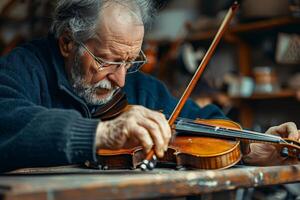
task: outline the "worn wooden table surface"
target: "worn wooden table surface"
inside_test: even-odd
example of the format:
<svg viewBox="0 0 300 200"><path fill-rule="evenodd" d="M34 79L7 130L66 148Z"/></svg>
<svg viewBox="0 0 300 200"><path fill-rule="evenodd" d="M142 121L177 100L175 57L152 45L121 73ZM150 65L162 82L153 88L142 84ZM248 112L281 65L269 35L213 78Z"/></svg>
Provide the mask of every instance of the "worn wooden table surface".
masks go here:
<svg viewBox="0 0 300 200"><path fill-rule="evenodd" d="M12 174L0 175L0 199L20 199L24 200L31 199L46 199L50 200L63 199L70 199L74 200L81 199L146 199L166 197L178 197L203 194L208 193L226 190L231 190L244 187L253 187L294 182L300 181L300 165L289 165L291 166L271 167L237 167L229 169L216 171L205 170L181 171L162 169L156 169L152 172L130 171L104 171L85 169L74 167L42 168L19 171Z"/></svg>

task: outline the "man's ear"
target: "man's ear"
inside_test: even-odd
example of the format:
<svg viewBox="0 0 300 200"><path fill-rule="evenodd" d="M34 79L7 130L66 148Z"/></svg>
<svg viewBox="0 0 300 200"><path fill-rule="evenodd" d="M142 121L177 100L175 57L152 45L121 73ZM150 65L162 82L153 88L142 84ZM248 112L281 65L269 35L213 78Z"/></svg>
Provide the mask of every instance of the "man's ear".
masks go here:
<svg viewBox="0 0 300 200"><path fill-rule="evenodd" d="M59 46L61 54L66 58L69 57L69 56L73 50L74 46L74 42L71 38L71 37L68 32L64 32L58 39Z"/></svg>

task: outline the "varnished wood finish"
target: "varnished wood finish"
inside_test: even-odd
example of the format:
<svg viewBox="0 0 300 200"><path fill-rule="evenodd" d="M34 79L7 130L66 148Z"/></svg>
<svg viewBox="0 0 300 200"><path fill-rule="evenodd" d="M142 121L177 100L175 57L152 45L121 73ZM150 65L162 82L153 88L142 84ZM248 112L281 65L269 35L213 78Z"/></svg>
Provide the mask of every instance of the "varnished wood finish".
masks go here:
<svg viewBox="0 0 300 200"><path fill-rule="evenodd" d="M184 166L189 168L200 169L222 169L230 167L238 162L241 158L240 143L235 141L228 141L224 142L224 140L212 138L198 137L186 137L182 136L184 137L180 137L180 141L176 141L170 144L170 148L178 151L175 151L174 155L176 158L176 162L178 166ZM197 146L194 146L193 143L197 143ZM216 146L218 148L212 148Z"/></svg>
<svg viewBox="0 0 300 200"><path fill-rule="evenodd" d="M170 148L174 150L174 155L176 158L176 162L178 166L184 166L192 168L201 169L222 169L230 167L239 162L242 156L240 149L240 142L238 141L227 140L214 138L194 136L179 136L174 139L170 144ZM196 122L203 124L211 125L240 130L241 128L238 124L229 120L216 120L218 119L205 120L197 119Z"/></svg>
<svg viewBox="0 0 300 200"><path fill-rule="evenodd" d="M138 166L142 161L145 157L142 147L135 147L137 148L129 149L111 150L105 149L99 150L97 153L98 161L97 166L103 169L134 169L138 167Z"/></svg>
<svg viewBox="0 0 300 200"><path fill-rule="evenodd" d="M240 145L240 141L225 140L221 139L188 135L190 136L177 136L170 144L167 152L164 157L158 162L165 163L172 163L178 166L197 169L222 169L230 167L237 163L241 158ZM101 168L110 169L135 169L142 161L145 156L141 147L137 147L133 149L110 150L104 149L99 150L97 153L99 160L98 164ZM210 120L203 120L197 119L196 122L203 124L216 126L240 130L240 126L236 123L228 120L218 120L214 119Z"/></svg>

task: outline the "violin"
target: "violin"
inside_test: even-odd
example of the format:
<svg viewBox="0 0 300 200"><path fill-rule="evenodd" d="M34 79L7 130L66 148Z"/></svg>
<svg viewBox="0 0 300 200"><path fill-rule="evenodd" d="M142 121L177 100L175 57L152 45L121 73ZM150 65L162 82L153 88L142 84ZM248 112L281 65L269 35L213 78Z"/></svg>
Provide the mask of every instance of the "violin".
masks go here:
<svg viewBox="0 0 300 200"><path fill-rule="evenodd" d="M274 144L282 156L288 156L296 159L300 159L300 142L283 138L278 136L243 130L240 125L229 120L216 119L208 120L199 119L195 120L178 118L179 114L208 63L216 47L239 6L236 1L229 10L213 41L192 79L175 108L168 121L170 126L174 132L173 137L163 158L159 160L159 164L173 163L178 168L183 167L201 169L224 169L233 166L241 160L243 153L247 153L241 145L241 142L249 143L253 141ZM104 169L127 169L139 167L143 170L150 170L155 167L157 160L153 148L146 156L142 147L140 146L130 149L121 149L117 150L101 149L97 151L98 163L96 163L97 167ZM119 115L122 111L128 109L128 105L125 94L120 90L108 104L99 108L93 117L103 120L111 119Z"/></svg>
<svg viewBox="0 0 300 200"><path fill-rule="evenodd" d="M177 168L210 169L223 169L234 165L239 162L242 156L240 148L240 142L237 140L227 140L210 137L199 136L198 131L194 134L191 132L184 131L185 127L180 125L181 121L178 121L179 129L182 133L179 132L171 141L163 158L157 161L161 166L173 166ZM98 149L97 154L98 162L97 167L104 169L134 169L140 166L144 162L145 154L142 147L140 146L130 149L108 150L110 149ZM239 129L239 125L229 120L197 120L193 123L201 123L202 125L219 124L220 126L229 128L231 127ZM152 164L156 166L156 163Z"/></svg>
<svg viewBox="0 0 300 200"><path fill-rule="evenodd" d="M282 138L278 136L265 134L252 131L243 130L238 123L229 120L221 119L198 119L194 120L182 118L177 118L174 125L172 127L175 137L173 137L163 158L156 162L162 166L173 166L178 169L182 168L201 169L223 169L228 168L238 163L241 159L244 152L242 150L242 142L258 142L274 144L283 157L287 157L300 158L300 143L294 140ZM141 145L130 149L111 150L107 149L99 149L97 152L98 163L96 163L97 168L106 169L134 169L138 167L143 163L146 156ZM101 118L101 120L108 120L117 116L124 110L128 109L128 105L126 95L120 90L115 95L112 103L106 104L105 108L101 108L92 116L95 118ZM151 161L149 165L156 165ZM113 105L113 109L108 107ZM117 112L115 108L118 108ZM110 111L115 110L115 112Z"/></svg>

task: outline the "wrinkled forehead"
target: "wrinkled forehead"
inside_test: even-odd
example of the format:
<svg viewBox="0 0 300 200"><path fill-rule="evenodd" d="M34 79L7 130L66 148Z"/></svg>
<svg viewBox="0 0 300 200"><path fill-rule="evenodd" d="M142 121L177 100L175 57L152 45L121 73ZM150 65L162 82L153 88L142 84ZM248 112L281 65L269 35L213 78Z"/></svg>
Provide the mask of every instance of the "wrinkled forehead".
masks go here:
<svg viewBox="0 0 300 200"><path fill-rule="evenodd" d="M97 28L97 35L108 36L115 36L119 38L125 37L128 42L134 42L143 38L144 34L144 26L138 9L133 7L129 7L120 3L111 3L104 6L101 11L99 20Z"/></svg>

